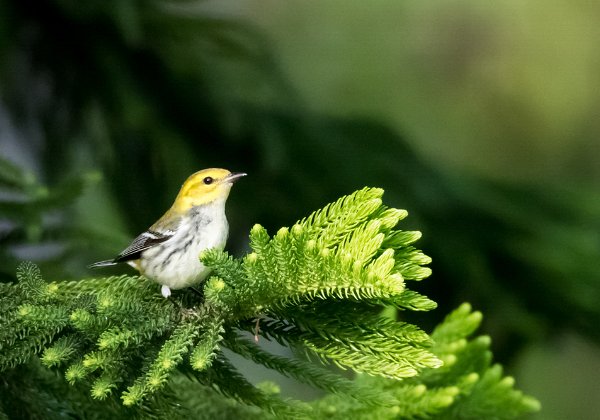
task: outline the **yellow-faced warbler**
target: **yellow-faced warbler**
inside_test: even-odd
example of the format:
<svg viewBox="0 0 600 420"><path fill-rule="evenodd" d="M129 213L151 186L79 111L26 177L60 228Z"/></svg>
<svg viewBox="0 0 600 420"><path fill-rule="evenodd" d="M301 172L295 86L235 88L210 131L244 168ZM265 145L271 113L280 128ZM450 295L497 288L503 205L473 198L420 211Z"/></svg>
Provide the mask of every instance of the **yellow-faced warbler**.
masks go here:
<svg viewBox="0 0 600 420"><path fill-rule="evenodd" d="M169 297L172 289L182 289L199 283L208 276L210 269L202 264L199 259L199 254L204 250L212 248L224 249L228 234L228 224L225 214L225 204L234 182L247 174L233 173L225 169L211 168L194 173L184 183L171 208L155 223L147 230L135 238L129 246L113 259L95 263L89 267L102 267L124 262L128 263L146 277L162 285L161 292L164 297Z"/></svg>

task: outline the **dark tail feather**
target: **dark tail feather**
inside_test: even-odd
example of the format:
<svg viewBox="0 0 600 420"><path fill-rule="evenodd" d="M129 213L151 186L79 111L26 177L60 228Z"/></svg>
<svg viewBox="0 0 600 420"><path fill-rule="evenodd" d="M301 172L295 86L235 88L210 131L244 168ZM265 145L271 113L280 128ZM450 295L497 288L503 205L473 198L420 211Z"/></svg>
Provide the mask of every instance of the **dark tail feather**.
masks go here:
<svg viewBox="0 0 600 420"><path fill-rule="evenodd" d="M106 261L102 261L94 263L90 265L88 265L88 268L98 268L108 266L116 265L117 263L112 260L104 260Z"/></svg>

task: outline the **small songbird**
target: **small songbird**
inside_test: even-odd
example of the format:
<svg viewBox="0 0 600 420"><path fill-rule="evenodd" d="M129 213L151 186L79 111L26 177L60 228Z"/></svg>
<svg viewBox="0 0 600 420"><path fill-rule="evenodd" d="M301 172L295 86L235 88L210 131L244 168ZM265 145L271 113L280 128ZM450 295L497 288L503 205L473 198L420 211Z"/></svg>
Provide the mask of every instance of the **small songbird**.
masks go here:
<svg viewBox="0 0 600 420"><path fill-rule="evenodd" d="M225 213L225 204L233 184L237 180L246 175L245 173L233 173L225 169L211 168L194 173L184 183L171 208L155 223L147 230L134 239L130 245L113 259L94 263L90 267L103 267L126 262L135 268L144 276L162 285L161 292L165 298L170 296L172 289L180 289L192 286L201 282L208 276L211 270L200 262L199 255L202 251L210 248L223 249L228 236L228 224Z"/></svg>

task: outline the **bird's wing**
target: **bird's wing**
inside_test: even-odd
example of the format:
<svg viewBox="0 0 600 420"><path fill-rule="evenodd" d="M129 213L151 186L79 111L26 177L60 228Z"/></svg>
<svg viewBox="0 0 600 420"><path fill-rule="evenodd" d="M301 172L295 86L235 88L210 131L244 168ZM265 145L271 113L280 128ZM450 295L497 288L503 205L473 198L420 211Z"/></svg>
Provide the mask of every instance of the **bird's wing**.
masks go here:
<svg viewBox="0 0 600 420"><path fill-rule="evenodd" d="M139 259L142 252L166 241L174 235L174 231L166 231L162 233L150 230L148 230L134 239L131 244L116 257L114 258L113 262L116 263L129 261Z"/></svg>
<svg viewBox="0 0 600 420"><path fill-rule="evenodd" d="M139 259L142 252L146 250L162 243L173 237L182 219L172 214L171 210L160 219L146 231L134 239L130 245L112 260L101 261L88 266L92 268L114 265L121 262L125 262Z"/></svg>

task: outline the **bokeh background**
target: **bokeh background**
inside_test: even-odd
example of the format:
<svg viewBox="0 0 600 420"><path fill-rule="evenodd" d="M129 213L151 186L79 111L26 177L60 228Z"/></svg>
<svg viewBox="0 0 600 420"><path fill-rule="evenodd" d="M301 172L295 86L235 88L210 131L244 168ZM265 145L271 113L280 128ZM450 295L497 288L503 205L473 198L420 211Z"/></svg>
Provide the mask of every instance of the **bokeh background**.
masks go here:
<svg viewBox="0 0 600 420"><path fill-rule="evenodd" d="M18 260L36 260L49 280L74 279L95 275L86 265L117 253L167 209L184 179L197 169L216 166L250 173L235 187L227 206L232 231L228 250L237 255L244 253L248 229L259 222L273 232L346 193L367 185L384 187L386 204L410 210L403 227L423 231L420 247L433 258L433 275L417 289L439 302L439 309L411 320L429 329L462 301L469 301L486 316L483 332L492 336L495 355L524 391L541 399L543 407L538 419L592 419L599 410L600 321L600 3L583 0L480 1L310 0L145 1L141 0L43 1L3 1L0 6L0 281L12 281Z"/></svg>

